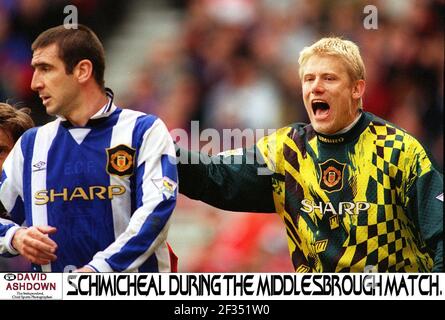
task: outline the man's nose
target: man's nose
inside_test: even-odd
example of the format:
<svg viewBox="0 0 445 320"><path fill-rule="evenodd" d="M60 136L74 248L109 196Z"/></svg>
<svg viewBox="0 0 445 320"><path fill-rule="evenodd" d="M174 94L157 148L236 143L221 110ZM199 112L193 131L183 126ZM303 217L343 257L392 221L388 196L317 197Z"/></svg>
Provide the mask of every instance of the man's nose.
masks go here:
<svg viewBox="0 0 445 320"><path fill-rule="evenodd" d="M323 85L321 81L321 79L315 79L312 84L311 91L312 93L317 94L323 93L325 90Z"/></svg>
<svg viewBox="0 0 445 320"><path fill-rule="evenodd" d="M33 91L37 91L43 88L43 83L39 75L35 72L34 72L31 83L31 88Z"/></svg>

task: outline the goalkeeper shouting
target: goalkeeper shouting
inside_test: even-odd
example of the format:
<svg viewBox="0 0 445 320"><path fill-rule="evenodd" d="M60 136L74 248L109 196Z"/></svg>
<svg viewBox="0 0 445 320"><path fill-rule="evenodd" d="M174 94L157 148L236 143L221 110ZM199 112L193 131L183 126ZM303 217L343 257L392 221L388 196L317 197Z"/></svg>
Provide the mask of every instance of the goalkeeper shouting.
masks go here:
<svg viewBox="0 0 445 320"><path fill-rule="evenodd" d="M181 181L181 192L190 197L223 209L235 211L277 212L285 225L290 254L296 272L361 272L365 271L394 272L427 272L443 270L443 175L437 169L421 144L404 130L363 110L362 97L365 91L365 68L357 46L353 42L337 38L324 38L301 51L299 60L304 104L311 124L297 123L277 130L274 134L264 137L251 148L212 157L211 162L203 161L196 165L187 164L197 162L181 161L185 157L208 157L204 155L177 149L179 177Z"/></svg>

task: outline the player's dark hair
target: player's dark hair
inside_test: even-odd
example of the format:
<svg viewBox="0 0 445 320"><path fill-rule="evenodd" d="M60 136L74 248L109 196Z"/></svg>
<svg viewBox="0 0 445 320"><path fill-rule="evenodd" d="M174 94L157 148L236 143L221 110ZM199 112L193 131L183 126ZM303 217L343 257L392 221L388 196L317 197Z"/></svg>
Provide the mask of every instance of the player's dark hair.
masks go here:
<svg viewBox="0 0 445 320"><path fill-rule="evenodd" d="M55 43L57 45L59 58L64 62L66 73L71 74L74 68L81 60L85 59L90 60L93 66L93 75L98 85L102 88L104 88L105 54L103 46L95 33L89 28L83 25L79 24L77 29L67 29L62 25L48 29L39 35L33 43L32 48L33 51L40 48L44 48Z"/></svg>
<svg viewBox="0 0 445 320"><path fill-rule="evenodd" d="M17 109L10 105L6 103L0 103L0 128L6 131L7 134L10 135L14 142L15 143L25 131L33 127L34 123L30 116L30 109L26 108Z"/></svg>

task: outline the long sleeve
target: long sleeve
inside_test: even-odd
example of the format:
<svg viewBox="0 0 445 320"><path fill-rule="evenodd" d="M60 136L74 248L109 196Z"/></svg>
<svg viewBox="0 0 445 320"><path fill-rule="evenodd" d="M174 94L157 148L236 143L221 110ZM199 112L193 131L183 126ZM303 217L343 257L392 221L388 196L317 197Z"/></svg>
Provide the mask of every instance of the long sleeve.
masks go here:
<svg viewBox="0 0 445 320"><path fill-rule="evenodd" d="M409 153L415 156L408 182L408 200L407 207L410 215L419 229L422 237L426 243L428 249L432 254L434 261L433 271L438 272L443 271L443 177L441 173L435 169L426 152L419 144L415 144L413 150Z"/></svg>
<svg viewBox="0 0 445 320"><path fill-rule="evenodd" d="M262 156L257 150L256 146L249 149L243 149L231 150L215 156L210 157L201 153L188 151L177 147L178 167L179 179L181 184L179 191L190 198L201 201L224 210L256 212L275 212L275 208L273 200L272 191L271 172L267 172L267 167L262 160Z"/></svg>
<svg viewBox="0 0 445 320"><path fill-rule="evenodd" d="M177 189L177 172L175 162L175 152L172 140L165 126L159 118L144 133L138 146L136 155L135 192L133 200L136 208L125 231L110 245L103 251L97 253L88 265L101 272L122 271L132 271L140 267L149 257L153 255L158 247L166 241L170 218L176 203Z"/></svg>

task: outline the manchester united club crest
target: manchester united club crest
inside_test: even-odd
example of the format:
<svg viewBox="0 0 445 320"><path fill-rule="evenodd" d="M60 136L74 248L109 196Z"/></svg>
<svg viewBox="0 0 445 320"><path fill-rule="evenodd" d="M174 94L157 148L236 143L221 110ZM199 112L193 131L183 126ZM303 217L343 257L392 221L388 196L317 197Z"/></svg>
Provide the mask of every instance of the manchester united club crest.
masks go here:
<svg viewBox="0 0 445 320"><path fill-rule="evenodd" d="M106 149L107 155L107 168L106 166L107 172L111 175L116 175L121 177L128 176L132 175L134 171L134 159L136 150L132 148L122 144L111 148Z"/></svg>
<svg viewBox="0 0 445 320"><path fill-rule="evenodd" d="M333 159L330 159L319 165L320 169L320 187L327 192L332 192L341 190L343 186L343 179L345 164L340 163Z"/></svg>

